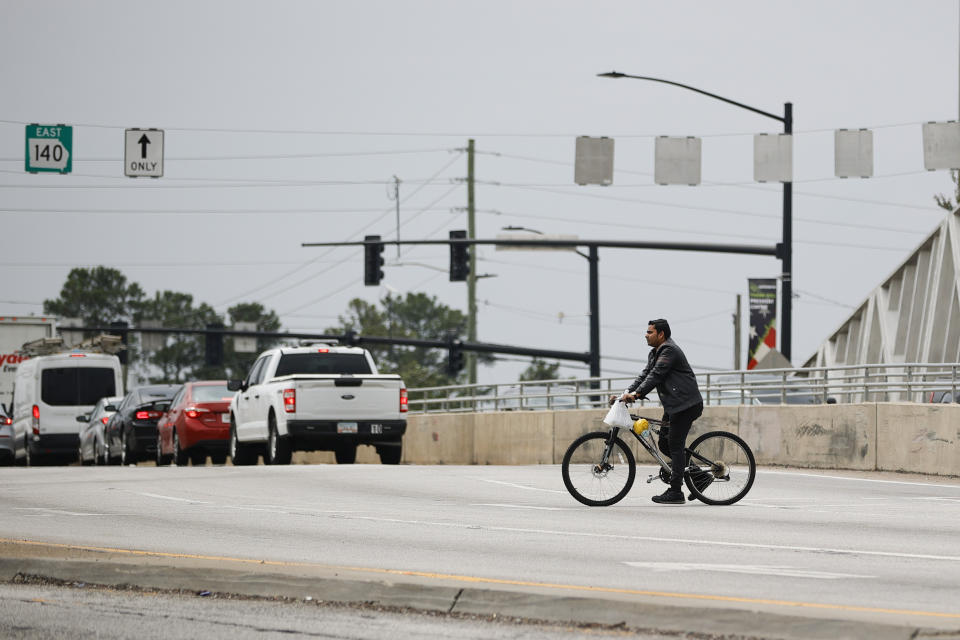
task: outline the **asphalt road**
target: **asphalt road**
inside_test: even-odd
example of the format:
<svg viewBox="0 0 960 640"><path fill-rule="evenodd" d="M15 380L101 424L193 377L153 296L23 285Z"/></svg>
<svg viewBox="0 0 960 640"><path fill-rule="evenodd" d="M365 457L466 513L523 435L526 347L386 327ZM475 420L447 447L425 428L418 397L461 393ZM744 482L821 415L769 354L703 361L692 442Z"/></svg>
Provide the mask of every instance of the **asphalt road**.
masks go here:
<svg viewBox="0 0 960 640"><path fill-rule="evenodd" d="M40 555L73 546L143 564L189 562L201 567L278 572L293 576L520 592L559 599L577 597L712 610L754 611L805 618L960 630L960 480L896 475L761 469L749 497L732 507L654 505L649 498L663 486L639 483L621 504L605 508L582 507L565 492L557 466L500 467L315 465L283 467L125 468L0 468L0 539L46 543L26 546Z"/></svg>

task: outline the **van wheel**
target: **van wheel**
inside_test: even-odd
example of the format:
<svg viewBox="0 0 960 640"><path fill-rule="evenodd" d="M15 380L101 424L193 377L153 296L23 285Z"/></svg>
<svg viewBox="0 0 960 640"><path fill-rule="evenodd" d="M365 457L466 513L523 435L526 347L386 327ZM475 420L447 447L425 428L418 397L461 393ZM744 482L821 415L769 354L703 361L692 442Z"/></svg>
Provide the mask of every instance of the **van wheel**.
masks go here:
<svg viewBox="0 0 960 640"><path fill-rule="evenodd" d="M339 464L355 464L357 453L357 445L340 445L334 450L336 462Z"/></svg>
<svg viewBox="0 0 960 640"><path fill-rule="evenodd" d="M241 466L257 464L257 455L256 451L251 445L242 443L238 441L235 422L231 415L230 441L229 444L229 455L233 465Z"/></svg>
<svg viewBox="0 0 960 640"><path fill-rule="evenodd" d="M271 414L269 421L269 433L267 445L267 463L273 465L286 465L290 464L292 457L292 449L289 437L280 437L277 430L275 417Z"/></svg>

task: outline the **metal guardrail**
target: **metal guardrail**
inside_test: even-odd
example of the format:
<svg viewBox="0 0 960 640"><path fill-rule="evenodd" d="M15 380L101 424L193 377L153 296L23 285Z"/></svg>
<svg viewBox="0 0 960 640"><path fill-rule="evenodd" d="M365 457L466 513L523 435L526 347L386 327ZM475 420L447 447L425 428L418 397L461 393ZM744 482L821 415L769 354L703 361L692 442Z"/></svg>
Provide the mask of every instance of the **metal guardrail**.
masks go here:
<svg viewBox="0 0 960 640"><path fill-rule="evenodd" d="M902 363L783 369L700 373L696 376L706 405L810 404L877 402L937 402L945 392L954 401L960 400L960 363ZM410 412L480 412L487 411L580 409L606 407L609 395L621 392L633 382L633 376L520 382L505 384L483 384L417 388L408 390ZM652 393L640 406L659 406L656 394Z"/></svg>

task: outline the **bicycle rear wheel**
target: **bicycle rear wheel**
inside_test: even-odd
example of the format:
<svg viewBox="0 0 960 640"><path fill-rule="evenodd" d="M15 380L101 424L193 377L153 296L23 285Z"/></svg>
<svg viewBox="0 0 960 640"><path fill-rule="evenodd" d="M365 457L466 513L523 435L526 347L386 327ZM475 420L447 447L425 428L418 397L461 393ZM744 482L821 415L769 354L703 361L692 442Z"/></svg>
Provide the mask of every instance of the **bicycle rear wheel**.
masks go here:
<svg viewBox="0 0 960 640"><path fill-rule="evenodd" d="M630 491L636 475L636 463L633 454L621 439L615 438L608 454L605 459L610 432L593 432L584 435L573 442L565 453L562 463L562 476L566 488L575 499L588 506L609 506L621 500Z"/></svg>
<svg viewBox="0 0 960 640"><path fill-rule="evenodd" d="M756 464L752 451L742 439L731 433L720 431L713 431L699 436L687 449L689 470L684 476L685 483L692 496L709 505L731 505L743 498L751 489L756 473Z"/></svg>

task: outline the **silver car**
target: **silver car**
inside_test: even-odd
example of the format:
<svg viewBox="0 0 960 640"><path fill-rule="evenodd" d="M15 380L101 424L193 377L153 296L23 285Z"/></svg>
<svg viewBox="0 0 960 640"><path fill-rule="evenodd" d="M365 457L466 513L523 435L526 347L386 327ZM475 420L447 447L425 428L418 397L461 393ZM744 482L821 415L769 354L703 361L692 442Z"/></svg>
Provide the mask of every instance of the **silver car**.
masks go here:
<svg viewBox="0 0 960 640"><path fill-rule="evenodd" d="M106 397L99 400L90 414L77 416L77 421L81 423L79 433L78 462L82 465L103 464L104 458L104 427L115 412L123 397Z"/></svg>

